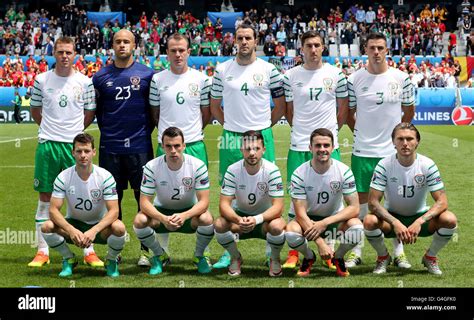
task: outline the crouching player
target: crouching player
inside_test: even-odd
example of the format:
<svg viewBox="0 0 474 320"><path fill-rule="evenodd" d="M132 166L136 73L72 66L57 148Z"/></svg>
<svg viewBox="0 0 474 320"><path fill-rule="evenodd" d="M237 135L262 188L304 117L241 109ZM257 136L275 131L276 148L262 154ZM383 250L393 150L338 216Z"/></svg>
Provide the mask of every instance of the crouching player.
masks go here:
<svg viewBox="0 0 474 320"><path fill-rule="evenodd" d="M184 153L185 145L183 132L179 128L169 127L162 132L162 144L165 154L150 161L144 166L143 178L141 187L140 204L141 211L136 215L134 222L134 230L141 243L152 250L154 256L150 259L151 267L149 271L150 276L162 273L163 265L160 256L164 254L163 248L155 237L155 233L167 233L171 232L190 233L196 233L195 261L199 273L208 273L213 270L208 257L204 256L204 250L212 239L214 232L213 219L208 210L209 204L209 180L207 168L203 161Z"/></svg>
<svg viewBox="0 0 474 320"><path fill-rule="evenodd" d="M262 132L250 130L242 135L241 151L244 159L240 160L228 167L222 183L220 201L220 216L215 223L217 241L231 254L231 263L227 273L232 276L237 276L241 274L242 257L237 247L236 238L242 240L252 238L266 239L271 249L269 276L275 277L282 275L282 271L280 259L280 253L285 241L285 222L281 217L284 206L284 191L280 171L276 165L267 160L262 158L265 151L264 140Z"/></svg>
<svg viewBox="0 0 474 320"><path fill-rule="evenodd" d="M115 180L108 171L93 164L92 160L96 153L93 137L86 133L81 133L74 138L72 152L75 159L75 165L61 172L55 180L50 207L50 220L44 223L41 229L42 234L49 247L59 252L63 256L62 270L58 276L63 277L71 276L74 268L77 264L77 260L74 254L65 242L73 243L80 248L88 248L92 243L105 244L109 245L106 264L107 275L113 277L119 277L118 265L116 259L124 247L126 230L124 225L118 218L118 199ZM65 199L67 203L67 214L64 218L60 211Z"/></svg>
<svg viewBox="0 0 474 320"><path fill-rule="evenodd" d="M378 256L374 273L379 274L385 273L390 262L391 258L384 243L384 237L392 238L396 237L399 241L405 244L414 244L418 237L425 237L433 235L433 242L422 258L422 264L427 268L428 272L437 275L442 274L437 261L436 255L449 241L456 230L457 224L456 216L448 210L447 198L438 168L432 160L416 152L420 139L420 134L414 125L402 122L395 127L392 133L392 140L396 149L396 154L380 160L376 167L370 186L369 199L370 214L365 217L364 222L365 234L369 242L376 251ZM429 191L435 202L431 208L426 205L426 199ZM384 207L379 202L385 197Z"/></svg>
<svg viewBox="0 0 474 320"><path fill-rule="evenodd" d="M336 275L344 277L349 275L343 259L344 255L361 241L363 229L362 222L358 219L359 205L353 174L349 167L337 160L331 158L331 154L334 148L334 139L331 130L320 128L313 131L311 135L309 148L312 154L312 160L305 162L295 170L291 178L291 186L290 191L296 215L296 219L290 222L286 229L286 237L289 247L302 253L304 257L297 275L303 277L308 276L317 256L308 246L308 241L315 241L321 258L325 260L331 259L332 263L336 266ZM334 253L324 239L328 237L340 237L340 245ZM342 198L348 206L343 205Z"/></svg>

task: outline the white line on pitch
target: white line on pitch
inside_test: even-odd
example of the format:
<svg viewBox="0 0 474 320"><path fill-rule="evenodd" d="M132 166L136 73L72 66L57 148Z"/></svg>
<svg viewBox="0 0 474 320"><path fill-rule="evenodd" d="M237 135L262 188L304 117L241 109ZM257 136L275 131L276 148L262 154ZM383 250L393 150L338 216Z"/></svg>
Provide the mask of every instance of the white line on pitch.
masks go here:
<svg viewBox="0 0 474 320"><path fill-rule="evenodd" d="M39 136L35 136L33 137L17 138L15 139L0 141L0 144L5 143L16 142L26 140L37 139L38 137ZM97 128L93 128L91 129L87 129L84 131L91 131L100 130Z"/></svg>

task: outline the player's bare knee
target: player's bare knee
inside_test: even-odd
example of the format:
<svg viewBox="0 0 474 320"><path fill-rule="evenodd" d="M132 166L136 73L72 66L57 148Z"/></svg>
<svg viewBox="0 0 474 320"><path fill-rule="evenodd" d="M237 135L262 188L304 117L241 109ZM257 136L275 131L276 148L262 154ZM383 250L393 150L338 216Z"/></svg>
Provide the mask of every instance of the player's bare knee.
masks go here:
<svg viewBox="0 0 474 320"><path fill-rule="evenodd" d="M42 226L41 227L41 232L46 233L51 233L54 228L54 224L51 220L47 220L49 221L44 222Z"/></svg>
<svg viewBox="0 0 474 320"><path fill-rule="evenodd" d="M269 222L268 226L268 230L271 235L280 235L285 229L285 222L282 218L278 218Z"/></svg>
<svg viewBox="0 0 474 320"><path fill-rule="evenodd" d="M144 228L146 227L148 223L148 219L146 215L140 212L138 212L135 217L134 220L133 224L135 228Z"/></svg>
<svg viewBox="0 0 474 320"><path fill-rule="evenodd" d="M119 237L124 236L126 232L126 230L125 226L122 221L118 220L117 220L113 222L111 226L112 234Z"/></svg>
<svg viewBox="0 0 474 320"><path fill-rule="evenodd" d="M287 232L303 233L302 232L302 230L299 224L294 220L292 221L291 221L286 225L285 230Z"/></svg>
<svg viewBox="0 0 474 320"><path fill-rule="evenodd" d="M376 229L378 224L378 217L372 214L367 214L363 222L364 229L371 230L372 230Z"/></svg>
<svg viewBox="0 0 474 320"><path fill-rule="evenodd" d="M200 215L198 219L198 225L202 226L206 226L212 224L213 222L213 218L209 211L206 211L206 212Z"/></svg>
<svg viewBox="0 0 474 320"><path fill-rule="evenodd" d="M224 218L220 217L218 217L214 222L215 231L219 233L222 233L230 230L230 224Z"/></svg>
<svg viewBox="0 0 474 320"><path fill-rule="evenodd" d="M349 228L355 225L362 225L362 221L360 219L356 218L352 218L350 219L345 223L347 223L347 227Z"/></svg>
<svg viewBox="0 0 474 320"><path fill-rule="evenodd" d="M447 228L451 229L456 227L457 223L457 219L455 215L451 212L450 211L446 211L439 215L439 227L442 228Z"/></svg>

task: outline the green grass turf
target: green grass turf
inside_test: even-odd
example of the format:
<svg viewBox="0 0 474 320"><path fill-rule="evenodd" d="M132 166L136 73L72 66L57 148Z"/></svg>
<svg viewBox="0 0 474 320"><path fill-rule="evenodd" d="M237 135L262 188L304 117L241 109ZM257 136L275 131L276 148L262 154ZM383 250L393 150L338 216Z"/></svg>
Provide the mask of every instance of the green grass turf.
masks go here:
<svg viewBox="0 0 474 320"><path fill-rule="evenodd" d="M440 266L444 273L441 277L429 275L420 262L422 255L431 242L431 238L423 238L413 245L406 246L405 250L414 268L408 271L400 271L391 265L386 275L376 276L372 274L375 258L375 251L365 242L362 265L351 270L351 276L345 279L337 278L333 272L323 268L318 261L309 278L298 279L293 270L285 270L281 278L270 278L264 263L265 242L261 240L248 240L237 243L244 258L241 277L232 278L223 270L214 270L210 275L198 275L191 262L196 238L192 235L173 234L170 238L170 247L173 262L159 277L150 277L145 269L136 266L140 246L132 228L132 220L136 211L136 205L130 190L125 193L124 206L124 221L130 236L123 252L123 262L120 266L121 276L117 279L109 279L103 270L95 270L80 264L71 279L60 279L61 257L55 252L51 251L51 265L38 269L27 268L27 264L37 251L28 243L18 243L18 239L6 238L7 230L11 235L23 231L34 232L34 217L37 204L37 194L33 189L34 154L38 127L33 124L1 124L0 132L0 287L20 287L31 285L46 287L260 287L473 287L472 266L472 243L474 243L473 222L471 215L474 184L471 172L474 146L473 127L435 126L419 126L422 137L419 152L431 158L437 163L446 186L450 209L457 215L459 222L458 233L448 245L439 254ZM210 163L209 169L211 180L211 201L210 210L214 217L218 215L219 188L217 182L218 165L217 140L222 130L221 126L208 126L205 131ZM277 163L286 182L286 160L290 131L288 126L275 126L274 131ZM349 166L352 138L348 128L344 127L340 135L342 159ZM223 251L214 239L210 245L213 263ZM96 252L103 257L107 246L95 245ZM93 125L88 131L99 139L99 130ZM282 261L286 258L287 246L282 250ZM78 256L83 256L80 249L72 248ZM286 194L285 205L288 209L290 199ZM387 245L391 250L391 240Z"/></svg>

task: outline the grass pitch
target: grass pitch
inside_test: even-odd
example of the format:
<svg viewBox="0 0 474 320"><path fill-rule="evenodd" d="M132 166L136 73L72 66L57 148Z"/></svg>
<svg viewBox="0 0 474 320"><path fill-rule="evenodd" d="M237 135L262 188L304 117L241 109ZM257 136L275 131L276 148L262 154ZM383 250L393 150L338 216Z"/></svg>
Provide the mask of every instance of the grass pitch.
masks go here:
<svg viewBox="0 0 474 320"><path fill-rule="evenodd" d="M124 221L130 237L122 253L123 262L120 266L121 276L117 279L111 279L105 276L105 270L95 270L82 264L78 266L70 279L62 279L58 277L61 267L61 256L51 249L51 264L40 269L27 268L27 264L37 251L31 243L34 232L34 219L38 196L33 187L34 155L37 141L36 137L38 128L35 124L0 124L0 287L40 286L45 287L473 287L472 268L472 251L474 220L471 215L474 192L474 181L472 173L472 161L474 154L474 136L472 127L438 126L419 126L422 138L419 152L431 158L437 163L446 187L450 209L459 217L458 233L439 255L443 275L439 277L428 274L420 262L424 252L431 242L431 238L422 238L414 245L405 246L405 250L413 266L411 270L402 271L390 265L387 275L377 276L372 274L376 254L366 240L363 252L363 265L351 270L351 276L345 279L337 278L333 272L322 267L319 258L308 278L300 279L295 276L296 270L285 270L281 278L270 278L264 263L265 242L261 240L248 240L237 243L244 259L241 277L233 278L227 275L227 270L215 270L209 275L199 275L191 262L196 238L192 235L173 234L170 238L172 264L165 268L163 275L152 277L147 274L148 269L136 266L139 250L139 243L132 229L132 220L136 212L136 206L131 190L126 191L123 203ZM217 143L222 130L221 126L208 126L205 131L210 163L211 193L210 211L216 217L218 213L219 188L217 183L218 163ZM286 182L286 159L289 143L290 127L277 125L274 129L277 163ZM344 126L339 139L343 161L349 165L352 139L350 131ZM210 245L213 263L218 259L223 250L214 238ZM96 252L103 258L107 250L106 246L95 245ZM95 125L87 130L99 140L99 131ZM289 208L290 198L285 195L285 208ZM83 250L72 248L79 258ZM282 252L282 260L286 259L287 245ZM387 245L391 250L391 240Z"/></svg>

